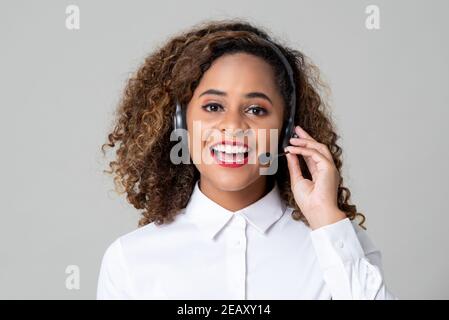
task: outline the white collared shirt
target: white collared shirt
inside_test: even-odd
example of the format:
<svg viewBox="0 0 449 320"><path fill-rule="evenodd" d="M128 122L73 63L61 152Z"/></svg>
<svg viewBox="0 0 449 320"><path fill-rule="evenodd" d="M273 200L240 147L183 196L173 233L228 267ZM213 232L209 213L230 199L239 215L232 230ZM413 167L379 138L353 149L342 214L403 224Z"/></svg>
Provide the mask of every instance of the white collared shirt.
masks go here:
<svg viewBox="0 0 449 320"><path fill-rule="evenodd" d="M178 214L173 222L165 225L148 224L115 240L107 249L102 261L97 290L97 299L295 299L397 299L394 295L385 288L381 263L381 254L369 238L365 230L347 218L326 226L312 230L302 222L294 220L291 216L293 208L287 206L280 196L277 184L262 198L247 207L235 212L225 209L203 194L197 181L187 206Z"/></svg>

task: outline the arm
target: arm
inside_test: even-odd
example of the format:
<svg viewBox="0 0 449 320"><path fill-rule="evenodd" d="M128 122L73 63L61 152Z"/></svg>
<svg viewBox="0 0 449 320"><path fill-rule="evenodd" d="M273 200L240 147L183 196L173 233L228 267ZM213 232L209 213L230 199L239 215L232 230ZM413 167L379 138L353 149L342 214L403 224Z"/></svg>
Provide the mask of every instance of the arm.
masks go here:
<svg viewBox="0 0 449 320"><path fill-rule="evenodd" d="M397 299L392 293L388 291L383 280L383 275L380 251L375 247L365 230L356 225L354 227L348 217L337 222L323 226L311 231L311 236L319 264L322 271L324 279L331 293L333 299Z"/></svg>
<svg viewBox="0 0 449 320"><path fill-rule="evenodd" d="M129 276L124 261L120 239L116 239L107 249L103 257L97 285L97 300L131 299L129 298L131 297L129 288L130 282Z"/></svg>

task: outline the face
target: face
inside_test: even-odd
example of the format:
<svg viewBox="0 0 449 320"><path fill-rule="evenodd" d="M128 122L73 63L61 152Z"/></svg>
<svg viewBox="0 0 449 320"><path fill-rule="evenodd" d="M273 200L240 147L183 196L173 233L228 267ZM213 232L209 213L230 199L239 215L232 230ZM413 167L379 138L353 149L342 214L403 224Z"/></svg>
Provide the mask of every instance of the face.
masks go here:
<svg viewBox="0 0 449 320"><path fill-rule="evenodd" d="M200 179L204 179L213 184L217 189L229 191L237 191L245 188L260 179L267 176L260 176L258 155L277 148L279 135L283 124L284 107L282 97L276 84L272 67L261 58L247 53L235 53L222 56L214 61L211 66L204 74L187 107L186 119L190 142L189 149L193 161L201 175Z"/></svg>

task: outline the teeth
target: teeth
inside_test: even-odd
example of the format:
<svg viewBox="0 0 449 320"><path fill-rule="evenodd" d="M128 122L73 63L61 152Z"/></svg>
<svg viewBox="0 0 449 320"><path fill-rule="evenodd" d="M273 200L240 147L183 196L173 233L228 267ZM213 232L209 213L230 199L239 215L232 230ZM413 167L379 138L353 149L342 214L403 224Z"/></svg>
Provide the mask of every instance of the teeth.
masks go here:
<svg viewBox="0 0 449 320"><path fill-rule="evenodd" d="M215 151L218 152L223 152L229 154L233 154L244 153L248 152L248 148L247 148L243 146L236 146L225 144L218 144L211 148Z"/></svg>
<svg viewBox="0 0 449 320"><path fill-rule="evenodd" d="M244 161L244 153L233 154L223 153L220 152L216 154L216 156L219 160L223 162L234 163L243 163Z"/></svg>

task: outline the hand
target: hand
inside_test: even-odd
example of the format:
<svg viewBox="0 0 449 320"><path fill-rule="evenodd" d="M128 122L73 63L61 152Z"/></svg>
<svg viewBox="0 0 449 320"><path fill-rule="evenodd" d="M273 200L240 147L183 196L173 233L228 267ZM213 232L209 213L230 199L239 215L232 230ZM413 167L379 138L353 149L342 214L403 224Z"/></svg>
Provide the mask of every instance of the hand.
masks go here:
<svg viewBox="0 0 449 320"><path fill-rule="evenodd" d="M313 230L328 224L332 224L347 217L346 214L338 208L337 199L337 193L340 180L340 175L334 163L331 153L326 145L318 142L314 139L304 130L300 127L296 126L295 131L299 138L290 138L291 145L285 148L287 160L291 181L291 187L296 202ZM302 155L312 176L312 180L304 178L299 163L299 159L297 155Z"/></svg>

